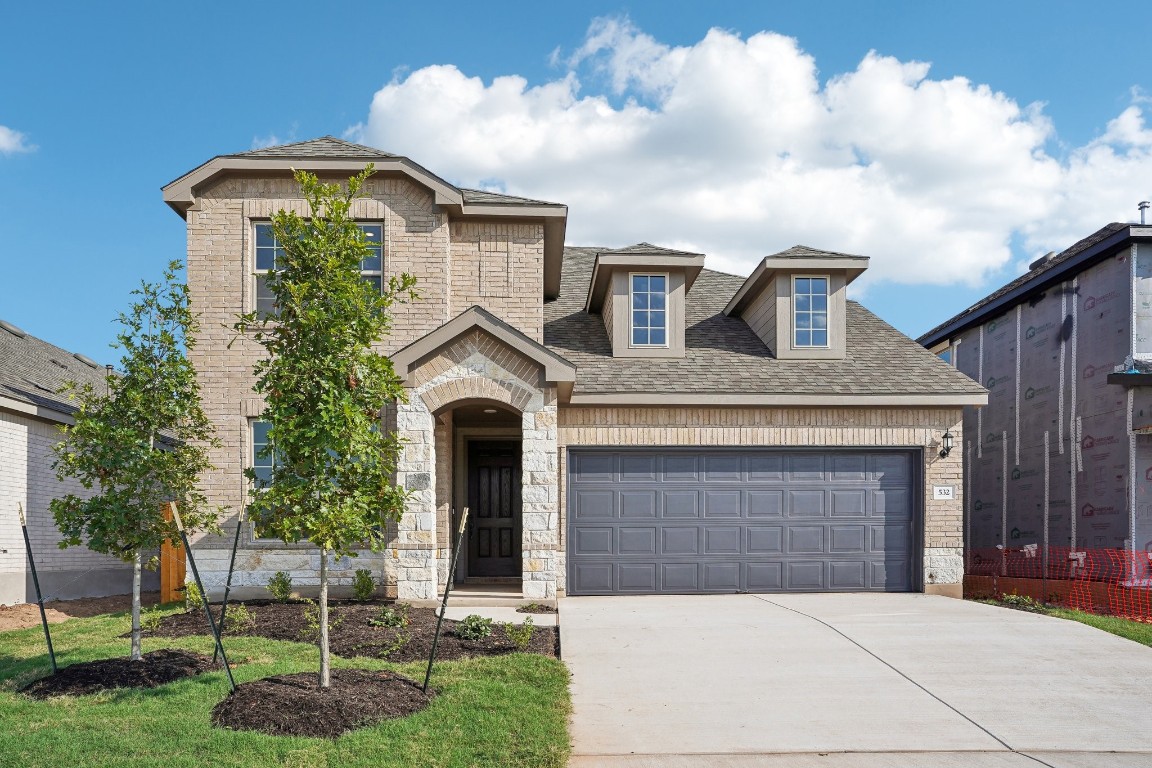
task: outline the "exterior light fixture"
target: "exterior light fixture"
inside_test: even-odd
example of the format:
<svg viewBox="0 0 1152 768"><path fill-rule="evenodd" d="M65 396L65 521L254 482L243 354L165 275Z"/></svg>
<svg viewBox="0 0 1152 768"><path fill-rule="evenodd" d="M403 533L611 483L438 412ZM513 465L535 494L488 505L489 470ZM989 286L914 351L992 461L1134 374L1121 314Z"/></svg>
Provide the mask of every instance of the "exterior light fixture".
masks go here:
<svg viewBox="0 0 1152 768"><path fill-rule="evenodd" d="M486 414L495 414L497 413L497 409L493 408L486 408L482 410Z"/></svg>
<svg viewBox="0 0 1152 768"><path fill-rule="evenodd" d="M954 444L954 437L950 431L946 431L942 437L942 447L938 455L942 458L949 456Z"/></svg>

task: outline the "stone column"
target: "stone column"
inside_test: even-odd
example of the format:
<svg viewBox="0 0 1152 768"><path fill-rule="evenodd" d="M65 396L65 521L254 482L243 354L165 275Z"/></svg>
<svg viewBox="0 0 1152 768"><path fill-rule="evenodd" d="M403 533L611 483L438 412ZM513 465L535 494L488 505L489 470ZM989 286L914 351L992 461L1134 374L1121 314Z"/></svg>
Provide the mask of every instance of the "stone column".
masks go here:
<svg viewBox="0 0 1152 768"><path fill-rule="evenodd" d="M558 542L557 423L557 410L554 394L548 390L542 395L535 395L522 415L522 549L523 553L522 574L523 598L528 599L547 599L556 597L558 560L555 553Z"/></svg>
<svg viewBox="0 0 1152 768"><path fill-rule="evenodd" d="M397 536L392 549L397 560L397 597L401 600L434 600L437 593L436 518L434 481L435 475L434 423L432 415L418 397L413 397L413 403L397 405L397 432L404 442L397 468L397 483L408 490L410 494L406 509L397 527Z"/></svg>

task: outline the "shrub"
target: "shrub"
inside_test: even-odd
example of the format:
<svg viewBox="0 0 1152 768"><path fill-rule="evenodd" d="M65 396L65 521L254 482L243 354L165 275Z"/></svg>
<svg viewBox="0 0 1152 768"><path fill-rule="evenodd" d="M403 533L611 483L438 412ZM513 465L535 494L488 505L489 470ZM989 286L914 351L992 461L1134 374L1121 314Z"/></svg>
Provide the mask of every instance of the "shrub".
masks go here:
<svg viewBox="0 0 1152 768"><path fill-rule="evenodd" d="M292 578L286 571L277 571L269 580L267 586L268 591L277 602L286 603L291 599L292 587Z"/></svg>
<svg viewBox="0 0 1152 768"><path fill-rule="evenodd" d="M225 629L228 633L235 634L240 634L254 627L256 622L254 613L241 603L237 603L229 607L225 615Z"/></svg>
<svg viewBox="0 0 1152 768"><path fill-rule="evenodd" d="M525 618L523 624L517 625L511 622L505 622L501 624L503 630L519 651L524 651L528 648L535 629L533 620L530 616Z"/></svg>
<svg viewBox="0 0 1152 768"><path fill-rule="evenodd" d="M301 633L301 637L311 641L318 637L320 632L320 606L315 600L305 598L303 608L306 627ZM330 609L328 615L328 628L330 633L343 623L343 615L334 609Z"/></svg>
<svg viewBox="0 0 1152 768"><path fill-rule="evenodd" d="M490 636L492 632L492 620L475 614L472 614L467 616L456 625L455 634L463 639L473 641L480 641Z"/></svg>
<svg viewBox="0 0 1152 768"><path fill-rule="evenodd" d="M197 584L193 582L187 582L185 585L185 593L186 605L189 610L202 610L205 604L204 598Z"/></svg>
<svg viewBox="0 0 1152 768"><path fill-rule="evenodd" d="M159 607L155 605L142 611L140 621L142 630L152 632L156 631L160 628L164 615L159 609Z"/></svg>
<svg viewBox="0 0 1152 768"><path fill-rule="evenodd" d="M357 569L354 576L352 586L353 597L357 600L364 601L371 599L375 593L376 585L370 570L366 569Z"/></svg>
<svg viewBox="0 0 1152 768"><path fill-rule="evenodd" d="M397 603L393 606L383 606L376 617L369 619L370 626L399 628L408 626L410 622L408 615L410 604L406 603Z"/></svg>
<svg viewBox="0 0 1152 768"><path fill-rule="evenodd" d="M378 654L380 658L386 658L405 647L411 641L411 634L401 629L396 634L392 642L386 646L382 646Z"/></svg>
<svg viewBox="0 0 1152 768"><path fill-rule="evenodd" d="M1000 601L1003 605L1020 610L1035 612L1043 612L1045 607L1040 603L1028 595L1013 594L1005 594L1000 597Z"/></svg>

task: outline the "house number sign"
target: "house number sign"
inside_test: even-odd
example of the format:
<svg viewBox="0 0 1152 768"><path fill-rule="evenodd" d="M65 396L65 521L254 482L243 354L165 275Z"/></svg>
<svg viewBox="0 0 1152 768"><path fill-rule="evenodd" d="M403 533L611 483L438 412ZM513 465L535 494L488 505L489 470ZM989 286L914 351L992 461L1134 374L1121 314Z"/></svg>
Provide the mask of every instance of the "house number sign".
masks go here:
<svg viewBox="0 0 1152 768"><path fill-rule="evenodd" d="M954 490L954 486L939 486L933 485L933 500L951 500L955 498Z"/></svg>

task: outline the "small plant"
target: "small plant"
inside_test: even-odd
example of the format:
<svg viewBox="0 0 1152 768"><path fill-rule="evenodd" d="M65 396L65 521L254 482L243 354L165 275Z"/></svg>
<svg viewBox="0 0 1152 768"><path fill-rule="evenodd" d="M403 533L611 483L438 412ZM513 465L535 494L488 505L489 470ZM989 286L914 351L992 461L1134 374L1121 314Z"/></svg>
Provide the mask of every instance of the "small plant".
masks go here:
<svg viewBox="0 0 1152 768"><path fill-rule="evenodd" d="M492 633L492 620L475 614L472 614L467 616L456 625L455 634L462 639L473 641L479 641L489 637Z"/></svg>
<svg viewBox="0 0 1152 768"><path fill-rule="evenodd" d="M400 628L408 626L410 622L408 611L411 605L407 603L397 603L393 606L383 606L376 617L369 619L369 625L377 627L383 627Z"/></svg>
<svg viewBox="0 0 1152 768"><path fill-rule="evenodd" d="M504 622L500 625L507 636L514 644L518 650L522 652L528 649L535 629L533 620L529 615L520 626L510 622Z"/></svg>
<svg viewBox="0 0 1152 768"><path fill-rule="evenodd" d="M516 609L518 613L537 614L546 614L557 613L556 609L545 604L535 602L531 602L520 606Z"/></svg>
<svg viewBox="0 0 1152 768"><path fill-rule="evenodd" d="M292 592L292 578L286 571L277 571L269 580L267 584L267 589L275 601L281 603L286 603L290 601Z"/></svg>
<svg viewBox="0 0 1152 768"><path fill-rule="evenodd" d="M154 605L142 611L140 621L142 629L149 632L154 632L160 629L164 614L160 611L159 607Z"/></svg>
<svg viewBox="0 0 1152 768"><path fill-rule="evenodd" d="M301 633L301 637L312 641L320 635L320 611L318 603L314 600L305 598L304 603L304 617L306 628ZM333 631L343 623L343 615L335 610L329 610L328 632Z"/></svg>
<svg viewBox="0 0 1152 768"><path fill-rule="evenodd" d="M374 595L376 588L376 584L369 569L356 569L354 576L352 586L353 597L357 600L362 601L370 600Z"/></svg>
<svg viewBox="0 0 1152 768"><path fill-rule="evenodd" d="M204 598L197 584L193 582L187 582L185 585L185 599L188 610L202 610L205 604Z"/></svg>
<svg viewBox="0 0 1152 768"><path fill-rule="evenodd" d="M225 616L225 630L231 634L241 634L255 627L256 622L254 613L247 608L243 603L238 603L230 606Z"/></svg>
<svg viewBox="0 0 1152 768"><path fill-rule="evenodd" d="M1000 603L1005 606L1021 610L1033 612L1044 612L1045 606L1030 596L1013 593L1011 594L1005 594L1000 596Z"/></svg>
<svg viewBox="0 0 1152 768"><path fill-rule="evenodd" d="M380 658L387 658L392 654L404 648L411 641L411 633L399 628L390 644L382 646L378 654Z"/></svg>

